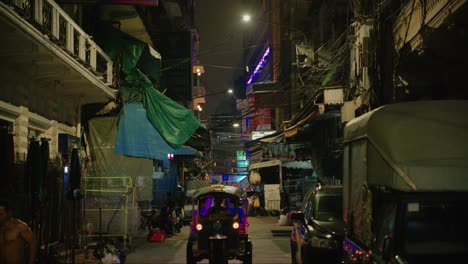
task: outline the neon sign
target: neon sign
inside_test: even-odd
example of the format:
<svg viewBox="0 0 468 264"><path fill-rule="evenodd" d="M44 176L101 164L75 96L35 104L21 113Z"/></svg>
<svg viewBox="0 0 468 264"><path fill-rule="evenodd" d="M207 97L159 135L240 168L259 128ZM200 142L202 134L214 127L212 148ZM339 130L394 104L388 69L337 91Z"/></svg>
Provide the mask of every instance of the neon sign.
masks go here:
<svg viewBox="0 0 468 264"><path fill-rule="evenodd" d="M256 80L259 74L267 63L269 59L268 54L269 56L270 51L270 47L268 47L265 51L261 59L257 65L253 73L251 74L249 79L246 84L246 87L250 84L255 80Z"/></svg>

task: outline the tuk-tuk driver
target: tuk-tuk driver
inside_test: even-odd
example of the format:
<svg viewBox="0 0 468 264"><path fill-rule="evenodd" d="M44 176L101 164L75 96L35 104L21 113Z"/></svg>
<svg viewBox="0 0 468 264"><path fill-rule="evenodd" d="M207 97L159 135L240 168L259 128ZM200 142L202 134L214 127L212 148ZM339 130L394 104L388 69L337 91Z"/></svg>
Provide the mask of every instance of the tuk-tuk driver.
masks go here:
<svg viewBox="0 0 468 264"><path fill-rule="evenodd" d="M229 211L228 209L224 207L223 202L224 204L224 199L222 198L216 197L214 200L214 206L210 208L209 209L209 214L213 214L211 213L217 214L221 214L219 213L225 214L229 213Z"/></svg>

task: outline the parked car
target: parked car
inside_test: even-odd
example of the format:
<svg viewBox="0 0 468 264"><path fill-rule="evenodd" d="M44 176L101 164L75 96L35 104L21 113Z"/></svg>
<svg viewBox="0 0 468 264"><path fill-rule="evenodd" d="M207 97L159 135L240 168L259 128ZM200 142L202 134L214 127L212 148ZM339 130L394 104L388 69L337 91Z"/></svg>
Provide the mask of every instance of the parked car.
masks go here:
<svg viewBox="0 0 468 264"><path fill-rule="evenodd" d="M343 189L341 185L325 186L317 185L306 194L301 211L293 211L290 217L294 224L290 239L292 263L341 263L343 254L342 246L344 234L344 226L342 214Z"/></svg>

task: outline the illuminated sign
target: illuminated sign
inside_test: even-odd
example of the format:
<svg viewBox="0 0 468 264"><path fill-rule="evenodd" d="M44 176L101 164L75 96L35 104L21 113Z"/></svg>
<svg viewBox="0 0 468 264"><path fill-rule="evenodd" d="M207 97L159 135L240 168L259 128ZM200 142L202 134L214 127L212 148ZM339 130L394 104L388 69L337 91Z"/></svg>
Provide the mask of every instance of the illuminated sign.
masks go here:
<svg viewBox="0 0 468 264"><path fill-rule="evenodd" d="M237 151L236 156L237 156L237 160L246 160L246 155L245 151Z"/></svg>
<svg viewBox="0 0 468 264"><path fill-rule="evenodd" d="M252 140L254 140L264 137L268 135L270 135L276 132L277 131L271 130L269 131L253 131L252 134Z"/></svg>
<svg viewBox="0 0 468 264"><path fill-rule="evenodd" d="M248 160L246 158L246 152L244 151L237 151L237 167L240 168L247 168L249 164ZM239 172L239 171L240 170L236 171Z"/></svg>
<svg viewBox="0 0 468 264"><path fill-rule="evenodd" d="M266 64L267 64L269 59L268 55L270 54L270 47L268 47L265 51L261 59L257 65L255 69L252 74L251 74L249 79L246 84L246 87L254 81L256 80L259 74L263 69Z"/></svg>

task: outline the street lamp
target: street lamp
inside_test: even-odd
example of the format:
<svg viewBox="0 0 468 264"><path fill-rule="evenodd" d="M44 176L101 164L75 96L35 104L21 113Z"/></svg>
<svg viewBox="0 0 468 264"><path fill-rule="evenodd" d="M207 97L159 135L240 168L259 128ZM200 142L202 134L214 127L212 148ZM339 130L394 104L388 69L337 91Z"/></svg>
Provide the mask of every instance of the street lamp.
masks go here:
<svg viewBox="0 0 468 264"><path fill-rule="evenodd" d="M260 19L255 19L255 21L263 22L264 23L273 25L277 25L284 28L295 31L299 32L303 36L304 40L304 43L307 48L308 45L307 38L304 32L296 28L285 25L284 24L276 23ZM242 17L242 21L246 23L250 22L252 19L252 17L248 14L244 14Z"/></svg>
<svg viewBox="0 0 468 264"><path fill-rule="evenodd" d="M232 94L233 94L233 89L229 89L225 91L216 92L203 95L193 97L193 99L200 98L205 98L209 96L212 96L225 93Z"/></svg>
<svg viewBox="0 0 468 264"><path fill-rule="evenodd" d="M251 20L251 16L249 14L245 14L242 16L242 20L245 22L249 22Z"/></svg>

